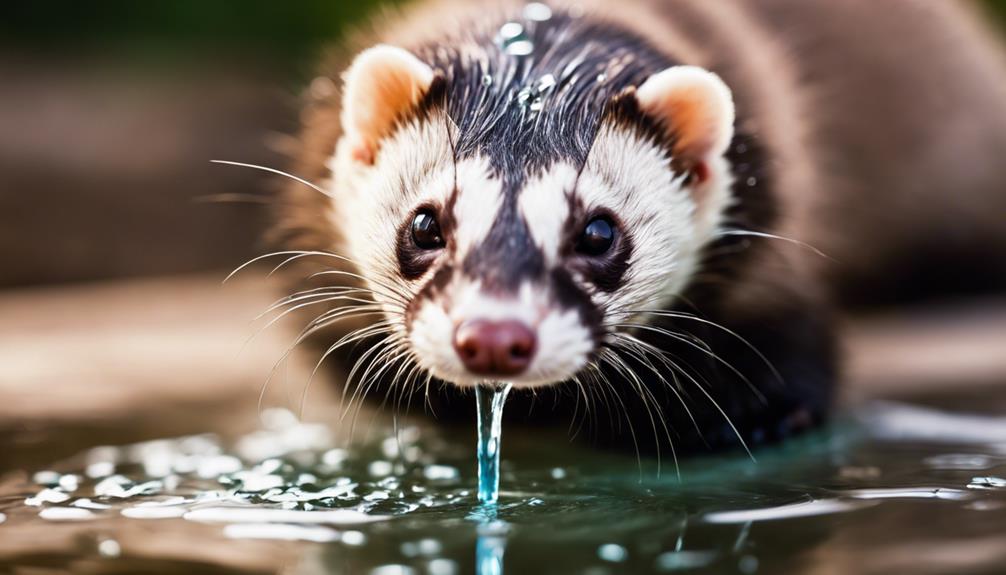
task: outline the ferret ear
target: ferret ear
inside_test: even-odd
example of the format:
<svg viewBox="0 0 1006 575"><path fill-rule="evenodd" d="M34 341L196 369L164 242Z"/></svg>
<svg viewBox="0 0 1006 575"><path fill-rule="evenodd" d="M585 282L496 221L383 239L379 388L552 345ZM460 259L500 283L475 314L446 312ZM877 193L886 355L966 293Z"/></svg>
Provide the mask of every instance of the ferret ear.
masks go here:
<svg viewBox="0 0 1006 575"><path fill-rule="evenodd" d="M401 115L417 104L430 87L435 75L432 68L404 49L387 45L378 45L359 53L344 75L344 90L342 110L342 124L353 159L366 164L373 164L380 140L388 135Z"/></svg>
<svg viewBox="0 0 1006 575"><path fill-rule="evenodd" d="M702 68L693 66L676 66L664 70L648 78L636 91L636 97L642 110L649 115L662 121L672 133L674 144L673 151L674 157L683 162L702 180L706 174L706 161L725 152L730 144L734 131L735 110L731 91L717 75Z"/></svg>

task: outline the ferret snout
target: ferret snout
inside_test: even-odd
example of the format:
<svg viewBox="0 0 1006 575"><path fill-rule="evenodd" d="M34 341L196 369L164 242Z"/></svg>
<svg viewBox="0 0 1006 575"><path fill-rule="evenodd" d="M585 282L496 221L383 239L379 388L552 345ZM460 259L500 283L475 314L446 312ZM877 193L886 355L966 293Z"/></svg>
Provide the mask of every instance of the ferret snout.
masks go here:
<svg viewBox="0 0 1006 575"><path fill-rule="evenodd" d="M537 348L537 336L534 330L521 321L514 320L494 321L483 319L476 319L463 322L457 328L454 335L453 344L456 353L467 370L476 375L492 377L511 377L523 373L531 363Z"/></svg>

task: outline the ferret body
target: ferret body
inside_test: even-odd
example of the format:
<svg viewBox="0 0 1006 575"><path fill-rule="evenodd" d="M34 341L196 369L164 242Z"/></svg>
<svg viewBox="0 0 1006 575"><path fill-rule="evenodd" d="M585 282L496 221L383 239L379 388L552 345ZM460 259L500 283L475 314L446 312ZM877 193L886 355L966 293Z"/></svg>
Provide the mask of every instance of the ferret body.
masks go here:
<svg viewBox="0 0 1006 575"><path fill-rule="evenodd" d="M335 307L308 329L325 333L330 353L359 366L350 385L378 388L396 398L416 393L438 417L468 414L471 401L451 399L463 388L487 381L512 381L537 422L585 415L598 441L627 442L649 450L670 442L678 451L776 440L825 419L840 372L832 315L838 303L886 299L972 279L986 285L1006 279L1006 161L1006 74L1001 53L973 13L962 3L774 0L730 1L672 0L558 3L423 2L383 21L328 72L344 89L310 104L295 173L323 186L327 195L293 185L279 198L275 236L289 250L335 254L316 258L321 283L308 301ZM356 334L372 353L348 353Z"/></svg>

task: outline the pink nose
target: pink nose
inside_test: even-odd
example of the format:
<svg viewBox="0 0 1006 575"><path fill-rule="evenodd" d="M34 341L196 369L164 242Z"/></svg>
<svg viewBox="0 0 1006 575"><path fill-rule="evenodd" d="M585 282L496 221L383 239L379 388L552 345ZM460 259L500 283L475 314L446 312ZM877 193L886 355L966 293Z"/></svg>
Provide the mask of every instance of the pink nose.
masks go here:
<svg viewBox="0 0 1006 575"><path fill-rule="evenodd" d="M536 334L522 322L512 320L496 322L487 320L471 320L463 323L456 329L453 345L462 362L469 371L477 375L494 376L513 376L524 372L530 364L536 350Z"/></svg>

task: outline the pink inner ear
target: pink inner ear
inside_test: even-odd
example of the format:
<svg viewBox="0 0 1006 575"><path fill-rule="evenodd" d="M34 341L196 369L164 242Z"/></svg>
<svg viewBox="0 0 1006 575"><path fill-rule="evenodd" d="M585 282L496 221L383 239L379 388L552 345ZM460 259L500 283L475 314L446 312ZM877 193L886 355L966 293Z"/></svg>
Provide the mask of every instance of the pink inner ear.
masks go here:
<svg viewBox="0 0 1006 575"><path fill-rule="evenodd" d="M361 141L353 143L351 150L352 150L351 154L354 161L368 165L373 165L375 161L374 152L371 146L369 146Z"/></svg>
<svg viewBox="0 0 1006 575"><path fill-rule="evenodd" d="M699 161L694 164L691 171L695 183L700 184L705 183L709 177L709 167L706 161Z"/></svg>

